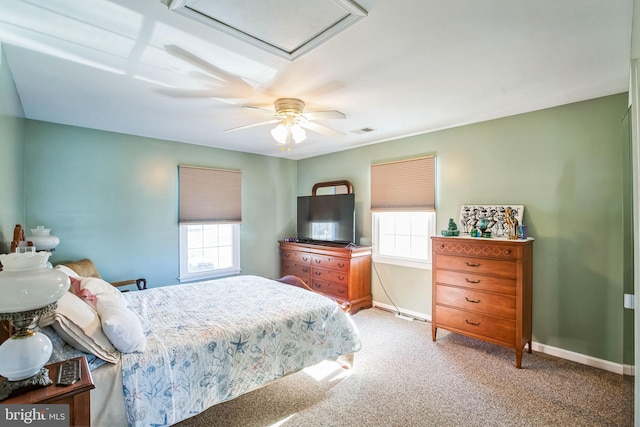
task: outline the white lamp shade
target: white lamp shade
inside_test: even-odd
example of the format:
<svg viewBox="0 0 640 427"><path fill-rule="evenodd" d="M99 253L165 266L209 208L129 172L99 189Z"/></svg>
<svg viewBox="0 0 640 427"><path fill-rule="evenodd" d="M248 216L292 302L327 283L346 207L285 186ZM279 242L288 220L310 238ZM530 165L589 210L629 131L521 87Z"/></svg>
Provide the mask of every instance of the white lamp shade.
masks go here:
<svg viewBox="0 0 640 427"><path fill-rule="evenodd" d="M3 266L3 271L0 271L0 313L15 313L42 308L56 301L69 289L70 281L67 275L60 271L44 267L51 253L45 252L31 253L13 253L0 255L0 261Z"/></svg>
<svg viewBox="0 0 640 427"><path fill-rule="evenodd" d="M280 124L270 131L274 139L280 144L285 144L287 140L288 132L288 128L283 125L284 124Z"/></svg>
<svg viewBox="0 0 640 427"><path fill-rule="evenodd" d="M295 143L299 143L305 140L306 138L306 132L300 125L296 124L290 127L291 134L295 142Z"/></svg>
<svg viewBox="0 0 640 427"><path fill-rule="evenodd" d="M52 352L52 344L49 338L43 334L39 332L27 337L12 337L4 342L0 347L0 375L11 381L21 380L32 376L38 373L41 368L45 365L51 356Z"/></svg>
<svg viewBox="0 0 640 427"><path fill-rule="evenodd" d="M55 249L60 243L60 239L57 237L50 234L51 229L43 226L38 226L34 229L31 229L32 235L25 240L31 241L38 251L47 251Z"/></svg>

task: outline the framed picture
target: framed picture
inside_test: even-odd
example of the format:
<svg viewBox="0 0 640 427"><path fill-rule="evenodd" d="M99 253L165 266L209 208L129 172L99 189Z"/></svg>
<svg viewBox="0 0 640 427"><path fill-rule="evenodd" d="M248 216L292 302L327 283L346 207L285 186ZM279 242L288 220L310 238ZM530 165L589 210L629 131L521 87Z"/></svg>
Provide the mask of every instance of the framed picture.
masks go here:
<svg viewBox="0 0 640 427"><path fill-rule="evenodd" d="M491 231L493 237L500 237L508 235L508 226L505 220L505 209L511 208L515 217L520 225L522 224L524 211L524 205L482 205L464 204L461 208L459 222L460 220L460 229L462 233L469 233L473 228L477 228L479 219L484 218L488 219L488 226L487 230Z"/></svg>

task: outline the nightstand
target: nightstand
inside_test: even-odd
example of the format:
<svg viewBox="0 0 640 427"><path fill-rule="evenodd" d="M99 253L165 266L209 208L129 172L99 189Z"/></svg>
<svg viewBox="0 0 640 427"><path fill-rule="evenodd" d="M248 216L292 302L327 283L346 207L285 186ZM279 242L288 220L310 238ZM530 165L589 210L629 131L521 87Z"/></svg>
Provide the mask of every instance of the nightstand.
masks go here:
<svg viewBox="0 0 640 427"><path fill-rule="evenodd" d="M47 403L58 404L68 404L69 408L70 426L90 426L90 391L95 388L91 374L85 356L80 356L80 362L81 379L75 383L69 386L56 386L55 383L58 373L58 368L63 362L54 363L44 366L49 369L49 377L54 381L53 385L36 389L20 394L13 396L5 400L0 402L0 404L43 404Z"/></svg>

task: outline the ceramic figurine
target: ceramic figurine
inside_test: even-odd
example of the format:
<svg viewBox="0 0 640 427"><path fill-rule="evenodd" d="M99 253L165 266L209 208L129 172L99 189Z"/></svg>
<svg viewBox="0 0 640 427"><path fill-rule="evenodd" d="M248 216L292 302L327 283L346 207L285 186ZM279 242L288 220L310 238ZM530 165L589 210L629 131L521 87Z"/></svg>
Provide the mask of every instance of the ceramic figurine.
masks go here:
<svg viewBox="0 0 640 427"><path fill-rule="evenodd" d="M11 241L10 252L12 253L16 252L16 248L23 242L25 241L25 237L24 230L20 224L16 224L14 229L13 238L12 243Z"/></svg>
<svg viewBox="0 0 640 427"><path fill-rule="evenodd" d="M508 227L508 238L511 240L516 240L517 238L518 221L512 209L508 207L505 210L505 221Z"/></svg>

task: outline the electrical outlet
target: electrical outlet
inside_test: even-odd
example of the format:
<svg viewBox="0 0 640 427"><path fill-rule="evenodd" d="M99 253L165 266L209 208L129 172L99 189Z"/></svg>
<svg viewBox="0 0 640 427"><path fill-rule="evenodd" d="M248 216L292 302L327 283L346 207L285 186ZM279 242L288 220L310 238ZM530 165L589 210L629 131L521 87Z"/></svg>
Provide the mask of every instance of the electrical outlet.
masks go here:
<svg viewBox="0 0 640 427"><path fill-rule="evenodd" d="M624 308L629 309L635 309L635 294L624 294Z"/></svg>

